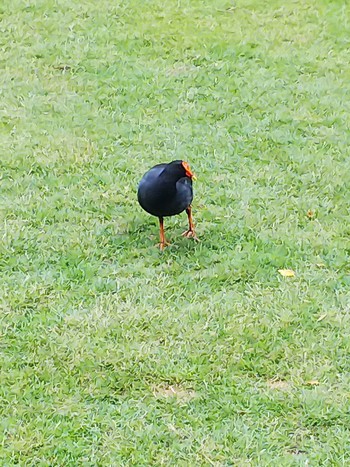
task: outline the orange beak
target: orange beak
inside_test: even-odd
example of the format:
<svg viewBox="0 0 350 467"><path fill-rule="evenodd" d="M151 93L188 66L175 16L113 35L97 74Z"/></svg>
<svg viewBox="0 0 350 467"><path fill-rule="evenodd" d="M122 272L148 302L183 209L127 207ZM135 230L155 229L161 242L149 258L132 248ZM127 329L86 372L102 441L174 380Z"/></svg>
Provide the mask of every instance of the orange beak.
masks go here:
<svg viewBox="0 0 350 467"><path fill-rule="evenodd" d="M192 172L188 163L183 161L182 164L182 165L184 168L186 172L186 176L194 180L196 180L196 177L193 172Z"/></svg>

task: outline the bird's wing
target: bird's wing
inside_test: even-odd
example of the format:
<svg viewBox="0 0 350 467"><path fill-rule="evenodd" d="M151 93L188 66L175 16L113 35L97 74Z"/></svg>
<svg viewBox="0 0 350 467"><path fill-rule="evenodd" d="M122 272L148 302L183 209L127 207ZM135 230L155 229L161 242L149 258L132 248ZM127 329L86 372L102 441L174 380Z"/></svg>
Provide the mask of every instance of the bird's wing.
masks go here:
<svg viewBox="0 0 350 467"><path fill-rule="evenodd" d="M144 176L141 181L141 183L144 183L151 182L157 179L157 178L163 171L167 164L158 164L150 169Z"/></svg>

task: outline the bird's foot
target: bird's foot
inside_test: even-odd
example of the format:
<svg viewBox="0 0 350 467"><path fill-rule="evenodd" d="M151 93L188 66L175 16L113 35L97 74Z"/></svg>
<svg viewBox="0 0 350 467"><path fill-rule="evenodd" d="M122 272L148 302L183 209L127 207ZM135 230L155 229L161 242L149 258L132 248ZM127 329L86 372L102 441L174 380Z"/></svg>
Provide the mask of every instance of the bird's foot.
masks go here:
<svg viewBox="0 0 350 467"><path fill-rule="evenodd" d="M193 229L190 229L186 230L186 231L182 233L182 237L183 236L187 238L192 238L197 241L199 241L199 239L196 235L195 231Z"/></svg>
<svg viewBox="0 0 350 467"><path fill-rule="evenodd" d="M160 250L163 251L166 246L170 246L171 244L169 242L165 241L164 242L160 242L157 246L159 246Z"/></svg>

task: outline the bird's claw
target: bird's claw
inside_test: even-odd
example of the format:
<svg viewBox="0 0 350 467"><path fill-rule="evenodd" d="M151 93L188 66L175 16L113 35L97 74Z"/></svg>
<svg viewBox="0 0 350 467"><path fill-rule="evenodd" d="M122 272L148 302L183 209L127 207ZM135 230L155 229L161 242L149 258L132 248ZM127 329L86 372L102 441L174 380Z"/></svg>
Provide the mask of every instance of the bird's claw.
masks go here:
<svg viewBox="0 0 350 467"><path fill-rule="evenodd" d="M182 237L183 236L187 238L192 238L197 241L199 241L199 239L196 235L195 231L193 229L190 229L186 230L186 231L182 233Z"/></svg>
<svg viewBox="0 0 350 467"><path fill-rule="evenodd" d="M160 251L163 251L166 246L170 246L171 244L166 241L162 242L161 242L156 246L159 246Z"/></svg>

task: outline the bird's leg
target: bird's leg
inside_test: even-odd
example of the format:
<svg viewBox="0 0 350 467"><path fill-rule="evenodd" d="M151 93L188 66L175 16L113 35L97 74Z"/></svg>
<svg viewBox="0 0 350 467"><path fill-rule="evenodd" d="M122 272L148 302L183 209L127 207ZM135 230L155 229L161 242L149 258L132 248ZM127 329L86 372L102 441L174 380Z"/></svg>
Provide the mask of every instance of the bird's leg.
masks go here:
<svg viewBox="0 0 350 467"><path fill-rule="evenodd" d="M170 245L165 239L164 228L164 221L163 217L159 217L160 229L160 242L159 247L160 245L160 250L163 251L165 246Z"/></svg>
<svg viewBox="0 0 350 467"><path fill-rule="evenodd" d="M183 234L181 234L187 238L192 238L198 241L199 240L195 232L195 228L192 217L192 211L191 204L186 210L187 215L188 217L189 227L187 231L183 232Z"/></svg>

